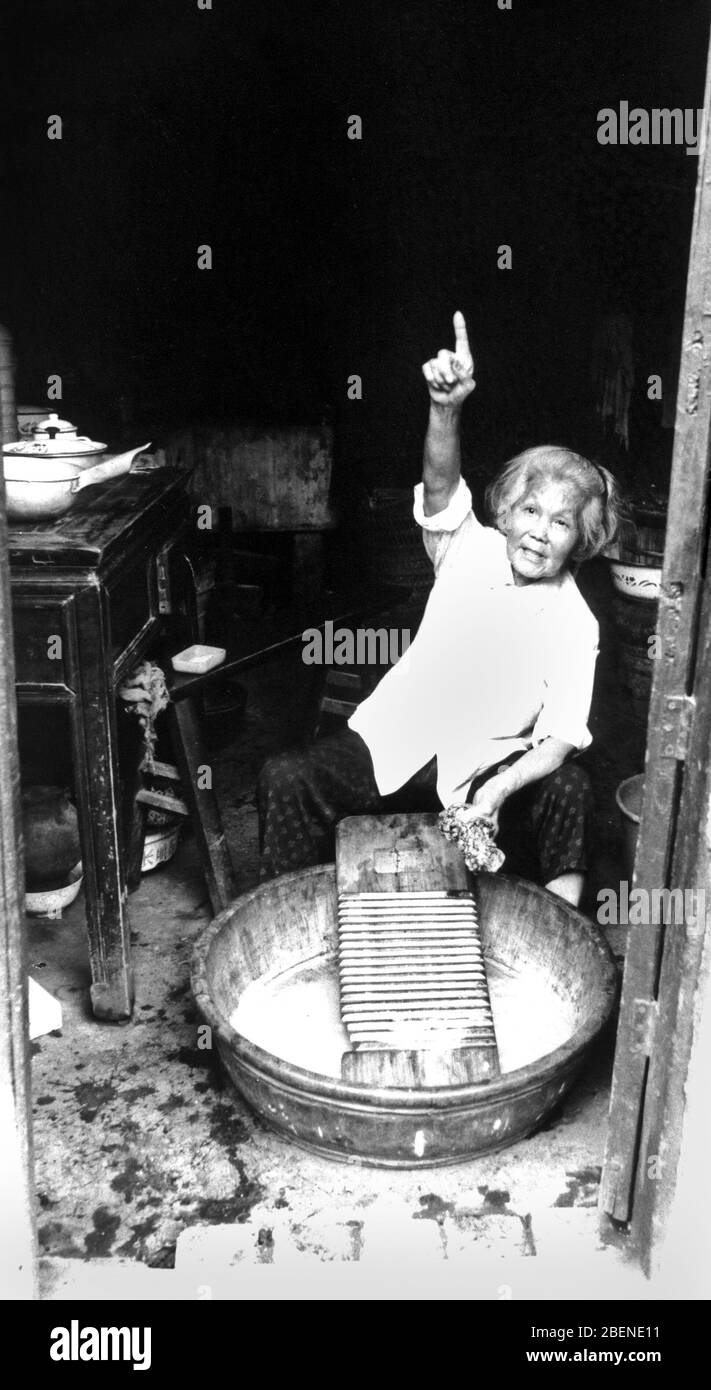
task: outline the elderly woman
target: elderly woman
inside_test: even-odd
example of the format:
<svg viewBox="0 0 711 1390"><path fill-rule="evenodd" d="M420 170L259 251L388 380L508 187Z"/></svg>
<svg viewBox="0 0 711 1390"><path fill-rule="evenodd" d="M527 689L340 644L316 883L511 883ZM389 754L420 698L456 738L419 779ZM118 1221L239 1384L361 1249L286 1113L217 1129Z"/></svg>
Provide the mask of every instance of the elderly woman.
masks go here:
<svg viewBox="0 0 711 1390"><path fill-rule="evenodd" d="M473 514L471 494L461 476L459 427L462 406L476 385L464 316L454 315L455 351L443 350L423 367L431 401L421 484L415 488L414 510L436 578L413 645L351 716L348 729L305 750L268 760L258 786L263 876L270 876L334 858L334 825L345 815L411 808L413 791L430 769L441 805L470 804L472 815L488 819L506 856L506 868L532 877L575 905L580 901L588 862L593 803L587 773L571 758L592 742L587 726L598 646L598 625L574 582L573 568L608 545L617 531L620 501L613 475L568 449L548 445L527 450L505 465L486 493L494 526L483 526Z"/></svg>

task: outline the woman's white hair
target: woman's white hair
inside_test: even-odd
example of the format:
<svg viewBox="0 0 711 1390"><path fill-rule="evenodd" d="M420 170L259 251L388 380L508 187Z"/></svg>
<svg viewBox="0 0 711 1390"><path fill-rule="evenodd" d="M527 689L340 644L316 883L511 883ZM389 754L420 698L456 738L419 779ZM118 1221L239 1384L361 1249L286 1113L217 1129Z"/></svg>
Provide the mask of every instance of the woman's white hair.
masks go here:
<svg viewBox="0 0 711 1390"><path fill-rule="evenodd" d="M540 484L554 482L568 485L572 489L575 503L578 537L570 558L577 564L602 552L617 536L620 524L627 514L627 508L614 476L605 468L564 447L553 445L544 445L528 449L517 455L504 465L486 491L486 502L492 521L505 535L509 530L511 509Z"/></svg>

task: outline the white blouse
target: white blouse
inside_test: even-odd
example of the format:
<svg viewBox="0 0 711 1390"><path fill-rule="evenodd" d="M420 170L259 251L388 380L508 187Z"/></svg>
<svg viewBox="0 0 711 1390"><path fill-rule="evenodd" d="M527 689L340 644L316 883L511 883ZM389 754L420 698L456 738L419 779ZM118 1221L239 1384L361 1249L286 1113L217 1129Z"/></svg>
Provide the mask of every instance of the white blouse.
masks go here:
<svg viewBox="0 0 711 1390"><path fill-rule="evenodd" d="M551 579L516 586L506 552L506 538L495 528L482 526L473 514L471 492L462 479L446 508L432 517L424 515L422 483L415 488L414 516L423 530L424 545L434 565L435 579L415 641L350 718L349 727L361 735L371 752L378 789L383 796L396 790L436 755L437 791L443 806L465 802L472 779L520 748L523 752L551 736L582 750L592 742L587 726L598 646L598 625L568 570Z"/></svg>

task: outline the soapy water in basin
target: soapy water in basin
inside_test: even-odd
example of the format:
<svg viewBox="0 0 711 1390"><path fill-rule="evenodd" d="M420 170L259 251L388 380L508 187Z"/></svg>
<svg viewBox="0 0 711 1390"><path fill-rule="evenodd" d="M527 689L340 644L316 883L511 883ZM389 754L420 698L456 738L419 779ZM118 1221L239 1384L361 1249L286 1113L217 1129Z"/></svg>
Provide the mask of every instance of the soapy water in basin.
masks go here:
<svg viewBox="0 0 711 1390"><path fill-rule="evenodd" d="M230 1017L231 1026L245 1038L280 1059L318 1074L341 1079L341 1055L352 1047L340 1016L338 977L335 957L323 955L300 963L277 976L259 979L248 986ZM549 982L531 970L513 974L487 960L487 977L502 1072L511 1072L551 1052L571 1037L576 1023L572 1007L553 992Z"/></svg>

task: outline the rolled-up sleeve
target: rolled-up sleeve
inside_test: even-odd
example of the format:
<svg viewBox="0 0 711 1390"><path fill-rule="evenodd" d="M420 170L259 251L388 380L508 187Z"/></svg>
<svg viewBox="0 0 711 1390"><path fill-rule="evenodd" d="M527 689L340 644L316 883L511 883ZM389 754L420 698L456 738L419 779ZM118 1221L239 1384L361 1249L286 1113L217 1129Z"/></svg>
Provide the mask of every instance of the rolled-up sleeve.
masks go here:
<svg viewBox="0 0 711 1390"><path fill-rule="evenodd" d="M471 492L461 475L457 487L445 508L432 515L426 515L424 509L424 483L415 485L413 513L415 520L422 529L425 548L437 574L454 535L464 530L484 531L473 512Z"/></svg>
<svg viewBox="0 0 711 1390"><path fill-rule="evenodd" d="M458 485L445 508L433 515L426 515L424 511L424 485L421 481L414 487L414 504L413 511L416 522L427 532L456 531L472 509L472 498L470 490L461 475Z"/></svg>
<svg viewBox="0 0 711 1390"><path fill-rule="evenodd" d="M587 748L593 742L588 726L599 640L597 622L592 619L583 625L582 630L562 630L549 659L544 680L544 701L531 735L534 746L552 736L580 750Z"/></svg>

